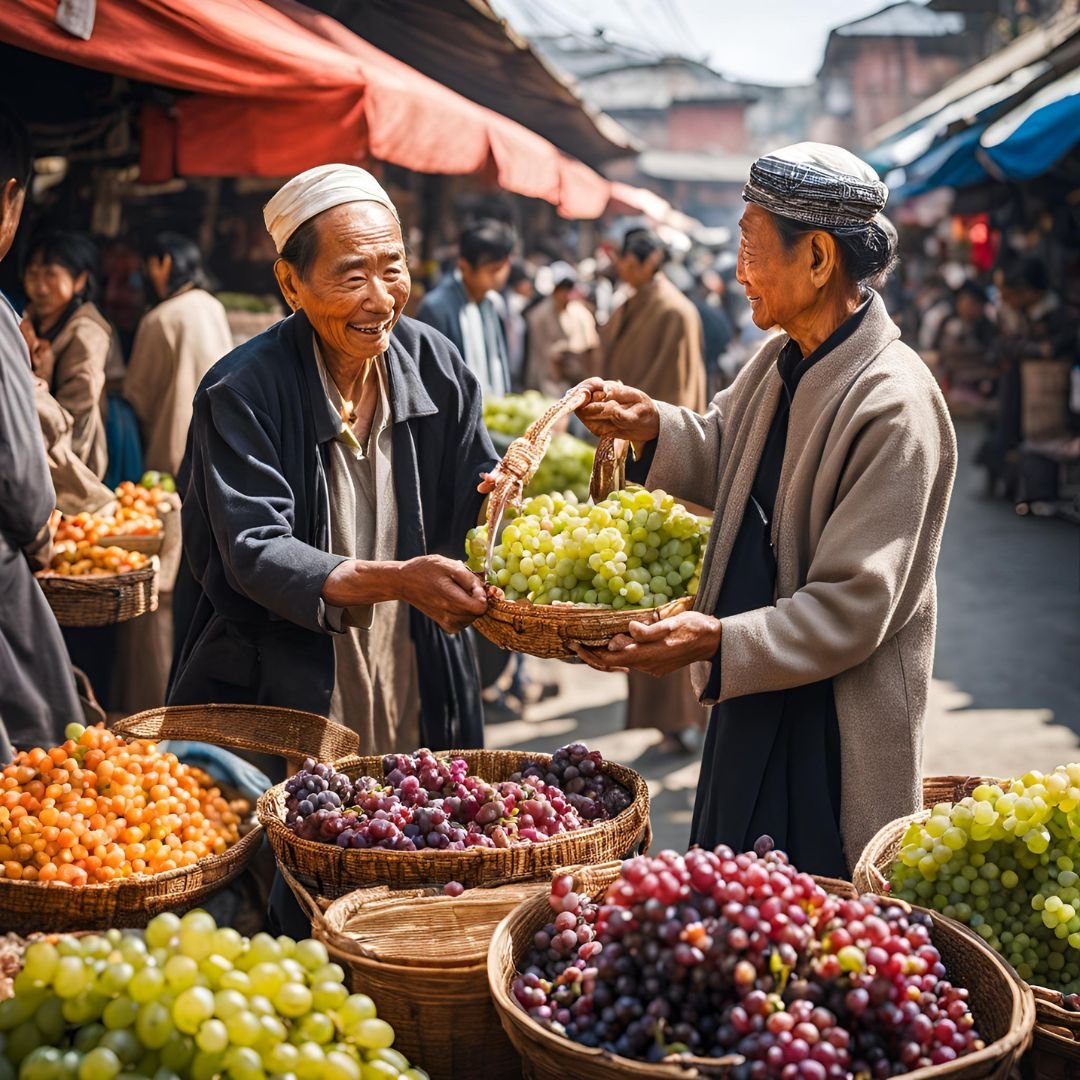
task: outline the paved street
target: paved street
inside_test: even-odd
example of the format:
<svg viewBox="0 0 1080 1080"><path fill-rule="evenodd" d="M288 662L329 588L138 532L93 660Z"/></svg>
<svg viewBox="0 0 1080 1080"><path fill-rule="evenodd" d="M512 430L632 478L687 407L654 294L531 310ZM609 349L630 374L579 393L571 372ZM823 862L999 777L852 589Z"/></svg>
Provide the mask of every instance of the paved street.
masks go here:
<svg viewBox="0 0 1080 1080"><path fill-rule="evenodd" d="M1080 529L1060 521L1018 517L1009 504L981 498L982 474L970 463L980 436L977 426L960 426L960 468L939 565L939 619L937 657L928 718L924 767L927 774L949 773L1007 775L1033 767L1046 768L1077 758L1080 729ZM488 746L545 750L577 737L643 773L651 785L656 846L686 847L698 761L658 754L656 730L623 731L625 679L554 661L533 661L535 672L560 683L560 696L531 707L524 719L489 725Z"/></svg>

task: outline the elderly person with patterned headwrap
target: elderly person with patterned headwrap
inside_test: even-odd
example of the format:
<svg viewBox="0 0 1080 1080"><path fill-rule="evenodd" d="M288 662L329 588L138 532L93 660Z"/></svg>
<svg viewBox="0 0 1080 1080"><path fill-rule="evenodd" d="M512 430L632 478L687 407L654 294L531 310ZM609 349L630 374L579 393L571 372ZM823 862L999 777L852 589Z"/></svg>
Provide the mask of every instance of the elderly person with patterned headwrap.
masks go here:
<svg viewBox="0 0 1080 1080"><path fill-rule="evenodd" d="M357 730L366 751L482 745L482 718L475 656L462 630L487 608L483 587L459 559L463 537L482 507L477 481L497 460L482 422L480 385L444 336L401 315L411 289L399 215L371 174L349 165L326 165L286 182L265 207L265 222L279 254L274 273L293 315L219 360L198 388L182 475L183 537L188 571L176 588L178 653L170 681L169 703L248 702L305 709L329 716Z"/></svg>
<svg viewBox="0 0 1080 1080"><path fill-rule="evenodd" d="M864 845L882 824L919 807L922 730L934 651L936 562L955 470L955 439L941 393L919 357L903 344L875 286L894 261L896 233L881 213L889 192L867 165L839 147L804 142L756 161L745 186L737 274L759 329L778 329L728 388L715 397L705 415L657 402L631 387L595 380L593 401L578 414L595 433L627 439L634 449L636 478L716 510L694 611L661 620L642 619L604 649L580 649L581 658L601 670L628 669L662 676L687 665L702 704L713 706L692 824L692 842L745 849L767 833L806 871L845 877Z"/></svg>

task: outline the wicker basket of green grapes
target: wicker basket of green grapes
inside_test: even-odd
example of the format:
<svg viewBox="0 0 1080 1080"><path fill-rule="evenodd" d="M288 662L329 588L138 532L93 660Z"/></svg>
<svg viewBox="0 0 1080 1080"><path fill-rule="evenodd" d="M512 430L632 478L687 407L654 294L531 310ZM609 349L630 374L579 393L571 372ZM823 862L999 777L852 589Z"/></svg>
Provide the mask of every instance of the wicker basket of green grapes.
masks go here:
<svg viewBox="0 0 1080 1080"><path fill-rule="evenodd" d="M958 783L950 798L927 798L923 812L887 824L866 847L854 871L854 882L861 891L883 892L933 908L967 925L1007 959L1034 991L1037 1011L1036 1046L1041 1027L1071 1038L1070 1060L1080 1060L1080 912L1080 764L1068 764L1045 774L1035 771L1013 779L974 777Z"/></svg>
<svg viewBox="0 0 1080 1080"><path fill-rule="evenodd" d="M601 500L580 502L572 495L546 494L529 499L505 528L494 547L487 581L501 591L475 626L485 637L506 648L543 657L573 658L572 643L598 647L628 629L630 621L655 608L661 617L690 608L699 583L701 559L707 542L709 525L664 492L624 487ZM487 525L469 531L466 544L470 567L481 573L487 550Z"/></svg>

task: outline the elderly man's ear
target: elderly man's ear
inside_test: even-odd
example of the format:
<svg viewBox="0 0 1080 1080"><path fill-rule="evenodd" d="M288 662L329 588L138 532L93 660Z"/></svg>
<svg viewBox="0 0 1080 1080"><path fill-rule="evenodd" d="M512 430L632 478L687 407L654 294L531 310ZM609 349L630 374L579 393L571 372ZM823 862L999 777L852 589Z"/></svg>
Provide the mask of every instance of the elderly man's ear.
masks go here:
<svg viewBox="0 0 1080 1080"><path fill-rule="evenodd" d="M292 311L300 310L301 305L297 288L295 269L286 260L279 258L274 265L274 273L285 301Z"/></svg>

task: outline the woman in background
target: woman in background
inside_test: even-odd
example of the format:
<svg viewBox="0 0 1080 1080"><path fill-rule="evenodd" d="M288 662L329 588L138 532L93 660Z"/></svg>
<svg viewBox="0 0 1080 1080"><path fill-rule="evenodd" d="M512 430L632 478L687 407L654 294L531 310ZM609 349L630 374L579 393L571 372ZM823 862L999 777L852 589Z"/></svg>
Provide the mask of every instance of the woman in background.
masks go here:
<svg viewBox="0 0 1080 1080"><path fill-rule="evenodd" d="M124 384L124 395L138 416L143 438L145 468L175 475L183 458L195 392L207 371L234 346L224 306L207 291L200 253L195 243L171 231L158 234L146 251L146 275L159 302L144 316L137 330Z"/></svg>
<svg viewBox="0 0 1080 1080"><path fill-rule="evenodd" d="M23 330L30 347L35 374L47 383L51 394L73 418L72 445L77 456L100 478L104 477L109 462L106 434L106 379L122 376L123 360L112 327L95 304L100 277L100 258L96 247L88 237L68 232L51 232L32 240L24 274L24 287L29 301Z"/></svg>

